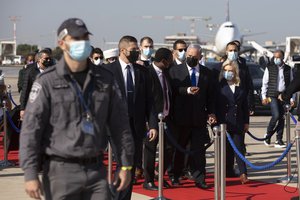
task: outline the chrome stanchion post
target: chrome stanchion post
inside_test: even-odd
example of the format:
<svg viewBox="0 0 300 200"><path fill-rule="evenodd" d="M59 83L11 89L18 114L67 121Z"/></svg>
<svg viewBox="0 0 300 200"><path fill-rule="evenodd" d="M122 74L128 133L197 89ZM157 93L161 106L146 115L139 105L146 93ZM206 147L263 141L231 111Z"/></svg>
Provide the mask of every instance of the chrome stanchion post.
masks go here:
<svg viewBox="0 0 300 200"><path fill-rule="evenodd" d="M112 149L110 143L108 143L108 183L111 184L112 184Z"/></svg>
<svg viewBox="0 0 300 200"><path fill-rule="evenodd" d="M295 133L296 149L297 161L298 177L298 188L299 198L300 196L300 129L297 129L296 128Z"/></svg>
<svg viewBox="0 0 300 200"><path fill-rule="evenodd" d="M214 192L215 200L219 200L220 198L220 169L221 171L220 162L221 164L220 155L221 150L220 145L220 128L219 126L215 126L213 129L214 135L214 165Z"/></svg>
<svg viewBox="0 0 300 200"><path fill-rule="evenodd" d="M10 94L11 94L11 85L9 83L7 86L7 93Z"/></svg>
<svg viewBox="0 0 300 200"><path fill-rule="evenodd" d="M291 108L290 104L286 104L285 106L285 110L286 128L286 141L287 145L290 144L291 139L290 130L290 112ZM291 173L291 151L289 151L286 156L287 160L287 176L279 179L277 182L285 183L290 182L292 178Z"/></svg>
<svg viewBox="0 0 300 200"><path fill-rule="evenodd" d="M226 196L226 124L222 124L220 125L221 137L221 159L220 157L221 163L221 179L220 183L221 189L221 194L220 198L221 200L225 200Z"/></svg>
<svg viewBox="0 0 300 200"><path fill-rule="evenodd" d="M5 100L1 103L3 103L3 127L4 131L3 144L4 156L4 160L2 161L0 161L0 167L3 168L11 166L13 166L13 164L8 161L8 143L7 126L7 117L6 110L7 112L7 107L6 103L7 103Z"/></svg>
<svg viewBox="0 0 300 200"><path fill-rule="evenodd" d="M154 200L169 200L163 196L163 184L164 166L164 130L164 123L163 121L164 117L163 113L159 113L158 115L159 123L159 170L158 187L158 197L154 198Z"/></svg>

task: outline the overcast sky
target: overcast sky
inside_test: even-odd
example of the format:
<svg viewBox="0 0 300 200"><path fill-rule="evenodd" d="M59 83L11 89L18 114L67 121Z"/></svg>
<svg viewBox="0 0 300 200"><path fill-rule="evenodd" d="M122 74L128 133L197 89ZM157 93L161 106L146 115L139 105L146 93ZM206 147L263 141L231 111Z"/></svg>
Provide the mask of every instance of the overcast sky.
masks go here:
<svg viewBox="0 0 300 200"><path fill-rule="evenodd" d="M106 41L117 41L124 35L129 34L135 36L138 40L142 37L147 35L153 38L155 42L162 42L165 35L173 35L179 32L190 33L190 22L185 20L164 20L161 16L191 16L212 17L212 20L206 22L200 21L196 23L196 34L204 41L213 41L213 36L217 30L210 31L206 26L207 23L216 24L222 24L225 20L226 12L226 0L150 0L146 1L138 0L67 0L0 0L0 40L6 39L13 40L13 24L10 19L10 16L17 16L19 20L17 23L17 43L37 44L43 47L54 47L56 31L60 24L67 18L76 17L83 19L92 34L91 38L92 44L105 50L110 47L103 42ZM244 39L255 40L263 45L266 40L272 40L278 43L284 42L286 36L300 36L299 22L300 16L300 0L230 0L230 20L237 24L242 34L265 33ZM142 16L150 16L157 16L158 19L143 19Z"/></svg>

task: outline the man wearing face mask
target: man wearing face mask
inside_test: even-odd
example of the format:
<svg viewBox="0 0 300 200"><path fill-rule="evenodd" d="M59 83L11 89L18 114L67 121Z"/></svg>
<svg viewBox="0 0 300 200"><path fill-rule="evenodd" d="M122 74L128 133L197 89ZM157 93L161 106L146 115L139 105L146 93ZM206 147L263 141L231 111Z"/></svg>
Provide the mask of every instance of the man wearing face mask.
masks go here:
<svg viewBox="0 0 300 200"><path fill-rule="evenodd" d="M91 50L90 58L91 62L97 66L99 66L103 64L103 62L104 58L102 50L99 48L93 48L92 52Z"/></svg>
<svg viewBox="0 0 300 200"><path fill-rule="evenodd" d="M226 51L227 59L230 61L236 61L238 62L239 72L239 76L241 81L240 86L240 87L244 88L248 96L249 112L251 116L252 114L253 116L255 107L254 102L254 92L252 79L250 74L249 69L246 63L245 59L239 56L239 49L240 51L238 44L241 44L237 41L232 41L234 42L229 42L226 47Z"/></svg>
<svg viewBox="0 0 300 200"><path fill-rule="evenodd" d="M157 136L157 131L158 127L157 120L157 115L154 110L153 103L153 95L151 91L152 83L149 74L148 69L136 63L139 57L140 52L138 47L136 38L132 36L123 36L119 42L119 58L114 62L104 66L113 73L120 88L123 98L127 100L128 112L131 130L134 140L135 150L134 161L134 165L131 170L133 176L135 171L135 167L139 162L142 159L143 141L146 136L147 130L148 132L147 136L149 141L154 140ZM132 182L130 186L126 191L124 191L118 194L114 199L122 199L130 200L132 189ZM146 129L146 122L148 122L149 130Z"/></svg>
<svg viewBox="0 0 300 200"><path fill-rule="evenodd" d="M153 63L149 67L149 72L153 83L152 88L152 92L154 99L154 103L155 113L164 113L164 120L169 128L171 125L170 117L170 113L172 99L171 90L171 86L169 82L169 78L166 72L170 65L172 65L173 60L172 53L169 49L161 48L156 51ZM154 174L155 164L156 150L158 142L158 138L152 141L146 138L145 142L144 155L144 169L145 181L142 188L149 190L158 190L158 187L154 183ZM167 139L165 139L164 147L165 151L164 156L164 170L165 172L171 161L173 149L168 143ZM170 185L164 180L164 187L170 187Z"/></svg>
<svg viewBox="0 0 300 200"><path fill-rule="evenodd" d="M43 192L46 200L59 199L74 200L111 199L106 178L106 171L102 162L104 150L107 144L107 127L110 131L110 141L115 144L114 149L122 165L122 169L116 176L115 189L119 191L125 189L130 182L130 173L128 169L132 167L134 149L132 136L130 131L125 100L122 97L112 73L102 67L97 67L88 60L91 50L89 38L90 33L83 21L77 18L71 18L64 21L58 29L58 44L63 52L63 57L54 67L48 69L38 76L32 87L28 103L26 107L26 113L22 126L20 144L20 165L24 171L26 192L31 198L40 199ZM41 169L43 172L42 179L43 185L39 180L38 174Z"/></svg>
<svg viewBox="0 0 300 200"><path fill-rule="evenodd" d="M27 66L33 63L34 63L34 57L36 57L32 54L29 54L26 58L26 63L23 68L19 70L18 83L17 82L18 88L18 92L21 93L23 85L24 75L25 71L27 68Z"/></svg>
<svg viewBox="0 0 300 200"><path fill-rule="evenodd" d="M196 187L204 189L208 188L205 181L206 172L205 169L206 164L205 151L205 144L210 142L207 127L207 121L212 124L216 123L215 110L215 101L213 93L213 89L212 78L210 70L199 64L199 60L202 58L200 45L190 45L187 50L186 57L186 63L171 67L169 71L173 95L173 102L174 102L172 115L171 117L175 126L176 132L179 136L177 141L179 145L185 148L189 140L191 141L191 151L197 151L197 153L191 154L191 163L192 175L196 183L195 182ZM183 168L184 161L184 154L176 150L174 158L174 176L171 180L173 185L180 185L179 179Z"/></svg>
<svg viewBox="0 0 300 200"><path fill-rule="evenodd" d="M186 52L187 45L185 41L183 40L176 40L173 45L173 57L174 61L173 64L174 66L182 64L185 60L186 58L185 54Z"/></svg>
<svg viewBox="0 0 300 200"><path fill-rule="evenodd" d="M153 46L153 39L147 36L145 37L143 37L140 41L140 52L141 50L140 59L137 63L146 67L150 66L152 62L153 58L151 57L154 51Z"/></svg>
<svg viewBox="0 0 300 200"><path fill-rule="evenodd" d="M276 132L276 139L274 147L279 148L283 148L286 146L282 140L283 136L284 124L284 116L285 112L284 107L284 102L279 101L278 96L289 86L291 81L293 77L293 74L290 66L286 65L283 61L284 57L284 52L281 50L275 50L273 58L270 65L266 67L263 78L261 91L262 95L262 104L265 105L270 104L272 116L269 123L267 130L267 134L264 136L267 138L264 142L266 146L271 146L271 139L272 135ZM291 97L290 102L291 106L294 106L294 101Z"/></svg>
<svg viewBox="0 0 300 200"><path fill-rule="evenodd" d="M25 71L24 72L24 79L22 83L22 90L20 98L20 119L22 120L24 116L25 112L25 110L24 112L26 106L33 83L35 80L37 75L45 71L48 67L52 65L51 58L49 52L49 51L44 49L37 53L36 58L37 56L37 62L27 65L27 67Z"/></svg>

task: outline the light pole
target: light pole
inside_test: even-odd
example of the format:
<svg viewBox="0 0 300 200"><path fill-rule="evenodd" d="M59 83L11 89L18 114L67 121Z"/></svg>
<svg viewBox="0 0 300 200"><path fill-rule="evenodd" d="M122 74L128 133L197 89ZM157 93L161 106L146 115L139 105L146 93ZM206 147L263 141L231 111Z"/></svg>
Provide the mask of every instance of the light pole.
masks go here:
<svg viewBox="0 0 300 200"><path fill-rule="evenodd" d="M13 32L14 46L14 55L16 55L17 46L17 42L16 39L17 41L16 34L16 22L19 21L20 21L20 16L11 16L9 17L11 21L12 21L14 25Z"/></svg>

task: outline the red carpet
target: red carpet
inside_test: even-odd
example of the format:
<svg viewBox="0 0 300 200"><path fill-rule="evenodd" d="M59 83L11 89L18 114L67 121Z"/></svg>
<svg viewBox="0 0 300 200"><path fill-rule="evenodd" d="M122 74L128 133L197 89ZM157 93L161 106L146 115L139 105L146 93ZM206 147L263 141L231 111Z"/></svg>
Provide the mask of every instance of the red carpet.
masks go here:
<svg viewBox="0 0 300 200"><path fill-rule="evenodd" d="M242 186L238 178L231 178L227 180L226 195L226 199L233 200L270 200L277 200L298 199L298 191L296 191L296 188L290 187L286 187L274 184L270 184L262 182L252 181L248 184ZM194 182L187 180L183 181L183 186L179 187L167 189L164 190L164 197L174 200L214 200L213 176L208 174L207 180L207 184L212 187L207 190L198 189L194 187ZM142 194L153 197L157 197L157 192L148 191L143 189L142 186L143 181L139 180L138 185L134 186L134 192ZM10 151L8 156L9 160L17 164L18 164L18 151ZM3 155L2 138L0 138L0 160L3 160Z"/></svg>

